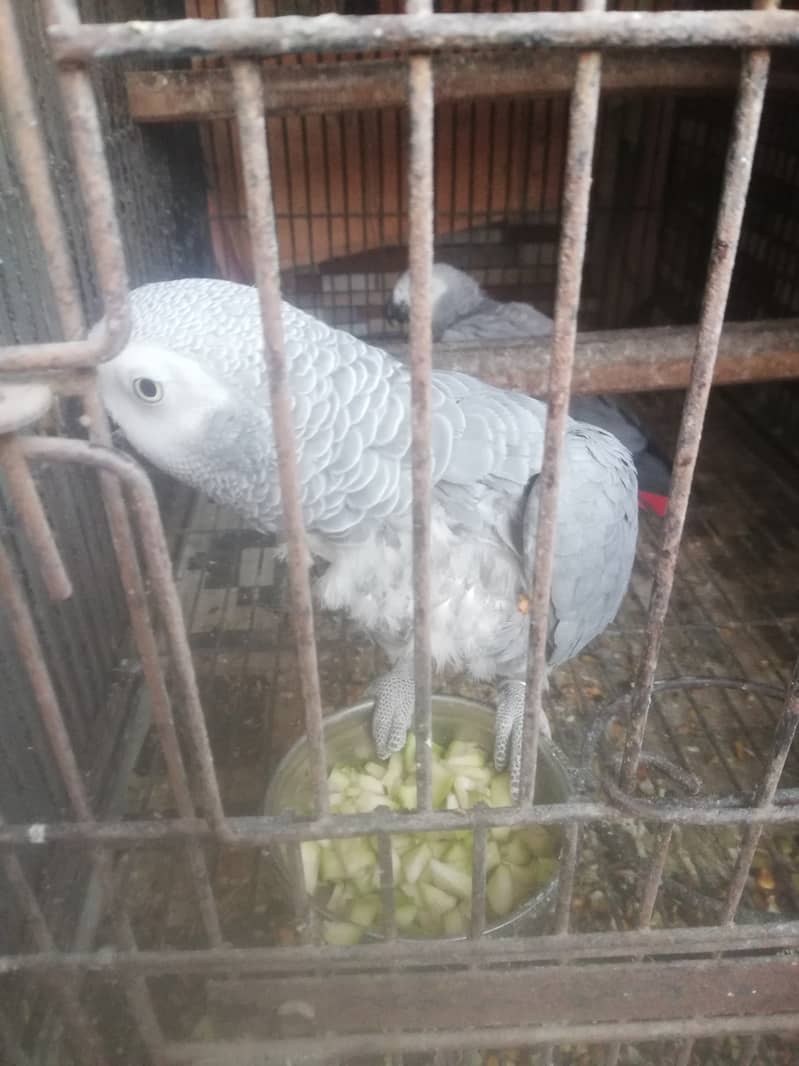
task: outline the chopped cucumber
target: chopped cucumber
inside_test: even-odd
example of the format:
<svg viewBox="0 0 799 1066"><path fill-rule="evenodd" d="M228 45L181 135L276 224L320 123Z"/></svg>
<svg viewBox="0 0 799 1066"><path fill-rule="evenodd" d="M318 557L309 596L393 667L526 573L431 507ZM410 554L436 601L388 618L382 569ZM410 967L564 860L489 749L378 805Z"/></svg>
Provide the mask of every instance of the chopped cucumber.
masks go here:
<svg viewBox="0 0 799 1066"><path fill-rule="evenodd" d="M335 946L351 946L359 943L365 930L360 926L347 921L324 921L323 926L323 938L328 945Z"/></svg>
<svg viewBox="0 0 799 1066"><path fill-rule="evenodd" d="M300 848L305 888L308 894L312 896L316 890L319 878L320 860L320 849L318 843L311 841L300 843Z"/></svg>
<svg viewBox="0 0 799 1066"><path fill-rule="evenodd" d="M469 828L455 831L391 834L391 852L396 924L403 936L468 936L471 919L473 835ZM325 912L322 937L329 945L346 946L360 942L367 930L381 934L383 912L376 838L361 836L301 843L304 889ZM504 918L555 876L558 830L541 825L524 828L499 827L489 830L486 848L487 910L493 920ZM410 733L403 751L393 754L386 763L378 763L370 751L355 752L347 762L332 767L329 773L330 805L334 814L368 813L383 805L391 809L416 810L416 738ZM460 810L483 804L506 806L511 804L509 774L496 772L487 753L474 741L453 739L447 747L432 744L432 798L435 809Z"/></svg>
<svg viewBox="0 0 799 1066"><path fill-rule="evenodd" d="M455 907L457 903L457 898L449 893L429 883L422 883L420 886L420 893L423 901L430 913L435 916L439 917Z"/></svg>
<svg viewBox="0 0 799 1066"><path fill-rule="evenodd" d="M512 873L506 864L499 864L488 879L486 889L486 897L493 913L498 917L504 917L512 910L514 902L514 887Z"/></svg>
<svg viewBox="0 0 799 1066"><path fill-rule="evenodd" d="M444 891L452 894L463 900L471 899L472 893L472 881L471 874L467 873L453 865L442 862L434 858L430 862L430 874L433 884Z"/></svg>

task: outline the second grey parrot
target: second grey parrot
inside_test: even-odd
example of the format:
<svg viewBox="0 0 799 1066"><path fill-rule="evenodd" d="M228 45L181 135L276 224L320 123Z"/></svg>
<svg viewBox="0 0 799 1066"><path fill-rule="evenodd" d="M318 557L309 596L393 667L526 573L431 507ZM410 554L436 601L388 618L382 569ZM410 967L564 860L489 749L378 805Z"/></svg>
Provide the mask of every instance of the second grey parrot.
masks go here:
<svg viewBox="0 0 799 1066"><path fill-rule="evenodd" d="M432 310L434 340L448 343L526 339L552 334L553 320L529 304L518 302L501 302L489 297L469 274L448 264L435 262L433 269ZM571 398L570 413L575 419L603 428L618 438L633 455L639 477L639 501L643 507L661 515L665 513L670 480L670 465L651 441L637 417L618 398L598 395L577 395ZM406 271L396 282L386 312L389 321L408 321L410 314L410 275Z"/></svg>
<svg viewBox="0 0 799 1066"><path fill-rule="evenodd" d="M319 600L328 609L343 609L384 648L394 665L374 686L373 736L381 758L402 747L413 716L413 639L410 382L408 370L391 356L284 303L282 314L297 443L300 494L311 552L329 563L315 587ZM432 650L436 667L463 670L475 678L498 680L495 762L518 775L529 623L524 600L530 589L545 419L545 405L522 394L497 389L461 373L435 372L432 385ZM134 448L159 468L235 510L256 530L281 532L280 494L257 292L253 288L217 280L188 279L142 286L131 293L132 335L122 353L100 367L101 390L110 414ZM565 443L548 639L549 666L565 662L605 629L616 613L629 581L637 537L636 474L629 452L616 438L600 429L570 420Z"/></svg>

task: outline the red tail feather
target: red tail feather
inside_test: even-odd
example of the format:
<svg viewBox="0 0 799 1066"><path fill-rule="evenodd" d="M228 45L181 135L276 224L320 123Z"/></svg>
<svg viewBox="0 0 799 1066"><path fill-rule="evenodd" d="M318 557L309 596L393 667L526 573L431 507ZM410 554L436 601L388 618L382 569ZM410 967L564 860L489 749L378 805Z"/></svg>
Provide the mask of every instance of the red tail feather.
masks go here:
<svg viewBox="0 0 799 1066"><path fill-rule="evenodd" d="M663 495L641 491L638 492L639 506L642 510L651 511L655 513L660 517L664 517L668 503L668 497Z"/></svg>

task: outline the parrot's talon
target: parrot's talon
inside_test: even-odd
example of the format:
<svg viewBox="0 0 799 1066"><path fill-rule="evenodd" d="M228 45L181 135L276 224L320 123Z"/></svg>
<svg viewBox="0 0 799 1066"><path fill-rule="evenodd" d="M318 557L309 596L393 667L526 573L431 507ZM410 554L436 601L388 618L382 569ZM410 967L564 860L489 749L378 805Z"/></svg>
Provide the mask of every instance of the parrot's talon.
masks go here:
<svg viewBox="0 0 799 1066"><path fill-rule="evenodd" d="M413 721L415 698L413 666L402 662L385 675L371 684L367 691L369 695L374 697L374 707L372 715L372 732L378 758L386 759L392 754L402 750L405 744L408 731Z"/></svg>

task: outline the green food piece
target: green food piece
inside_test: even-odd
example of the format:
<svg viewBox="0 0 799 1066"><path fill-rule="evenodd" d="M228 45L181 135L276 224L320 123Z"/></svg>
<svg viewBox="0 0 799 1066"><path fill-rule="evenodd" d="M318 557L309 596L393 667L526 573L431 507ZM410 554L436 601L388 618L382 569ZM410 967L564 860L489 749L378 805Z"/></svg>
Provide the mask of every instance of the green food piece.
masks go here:
<svg viewBox="0 0 799 1066"><path fill-rule="evenodd" d="M514 899L514 891L513 878L509 867L505 864L499 864L488 879L486 889L486 897L493 913L498 917L504 917L513 909Z"/></svg>
<svg viewBox="0 0 799 1066"><path fill-rule="evenodd" d="M413 885L417 882L427 867L432 857L431 850L426 842L423 842L403 857L403 879L405 883Z"/></svg>
<svg viewBox="0 0 799 1066"><path fill-rule="evenodd" d="M429 863L429 872L433 885L463 900L471 900L472 892L472 881L470 868L462 869L450 864L442 862L434 858Z"/></svg>
<svg viewBox="0 0 799 1066"><path fill-rule="evenodd" d="M491 781L490 786L490 805L494 807L512 806L510 779L508 774L505 772L497 774Z"/></svg>
<svg viewBox="0 0 799 1066"><path fill-rule="evenodd" d="M317 843L312 841L300 843L300 848L304 882L307 893L312 896L316 890L319 878L321 848Z"/></svg>
<svg viewBox="0 0 799 1066"><path fill-rule="evenodd" d="M420 886L420 893L423 901L426 907L432 915L439 917L456 906L458 898L430 883L422 883Z"/></svg>
<svg viewBox="0 0 799 1066"><path fill-rule="evenodd" d="M349 920L357 925L369 928L374 925L376 919L381 910L381 900L379 896L372 894L355 900L352 904L349 911Z"/></svg>
<svg viewBox="0 0 799 1066"><path fill-rule="evenodd" d="M552 858L555 853L555 846L552 831L543 825L535 825L522 830L521 837L534 858Z"/></svg>
<svg viewBox="0 0 799 1066"><path fill-rule="evenodd" d="M411 903L407 903L395 907L395 918L398 929L406 930L413 925L417 917L417 908L415 904Z"/></svg>
<svg viewBox="0 0 799 1066"><path fill-rule="evenodd" d="M351 946L359 943L365 930L360 926L346 921L324 921L323 926L323 939L330 946Z"/></svg>

